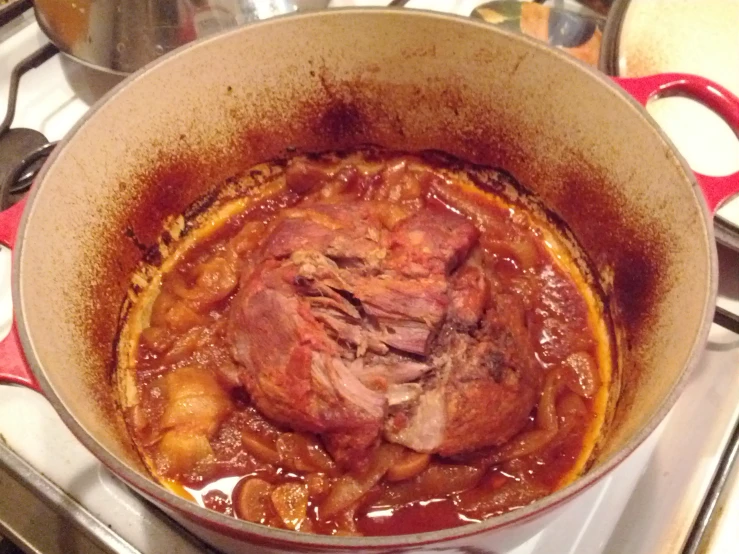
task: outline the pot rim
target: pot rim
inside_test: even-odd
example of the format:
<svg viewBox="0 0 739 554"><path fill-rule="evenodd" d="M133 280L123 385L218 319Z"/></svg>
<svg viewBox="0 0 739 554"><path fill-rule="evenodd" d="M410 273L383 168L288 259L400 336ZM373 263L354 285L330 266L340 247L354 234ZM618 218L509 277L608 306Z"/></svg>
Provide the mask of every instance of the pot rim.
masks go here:
<svg viewBox="0 0 739 554"><path fill-rule="evenodd" d="M371 549L416 546L472 536L521 523L550 510L592 486L621 463L652 433L665 417L686 385L689 374L694 370L703 351L711 324L717 295L718 265L711 215L691 169L667 136L642 106L607 76L563 52L530 38L461 16L426 10L377 7L351 7L280 16L234 28L204 39L186 44L136 71L104 95L72 128L45 162L31 191L18 230L18 240L14 250L11 281L14 310L19 335L25 356L46 397L74 436L109 469L135 490L162 503L195 523L239 539L254 538L266 543L313 548L340 549L362 547ZM36 356L31 331L25 319L20 267L23 258L26 226L47 173L81 128L93 120L100 107L115 99L131 83L146 77L152 71L193 49L200 48L231 35L247 32L253 26L281 25L287 17L291 21L300 19L355 16L363 14L398 16L406 18L435 19L501 34L558 58L560 62L578 66L629 104L658 134L667 150L675 157L693 190L703 215L710 259L709 273L710 289L703 308L701 327L695 337L683 372L653 416L620 450L614 453L597 468L586 473L562 489L517 510L464 526L430 532L376 537L338 537L297 533L240 520L200 506L179 496L132 469L100 444L75 418L71 409L56 395L43 367Z"/></svg>
<svg viewBox="0 0 739 554"><path fill-rule="evenodd" d="M133 73L107 67L96 63L77 55L72 52L64 41L58 40L54 33L46 23L45 18L39 14L39 8L34 1L33 7L34 17L37 24L43 33L45 38L55 46L63 55L88 68L101 72L116 76L125 77ZM77 128L76 126L70 129L70 133Z"/></svg>

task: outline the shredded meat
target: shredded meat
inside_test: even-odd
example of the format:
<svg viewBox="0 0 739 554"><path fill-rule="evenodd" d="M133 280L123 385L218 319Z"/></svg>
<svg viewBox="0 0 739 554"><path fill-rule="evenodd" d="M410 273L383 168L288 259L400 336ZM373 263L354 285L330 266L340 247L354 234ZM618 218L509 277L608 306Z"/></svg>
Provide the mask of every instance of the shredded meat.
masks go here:
<svg viewBox="0 0 739 554"><path fill-rule="evenodd" d="M450 286L450 302L448 318L455 328L465 331L472 331L479 323L487 306L490 292L489 284L482 270L474 265L465 265L453 276Z"/></svg>
<svg viewBox="0 0 739 554"><path fill-rule="evenodd" d="M541 371L536 363L523 321L523 309L512 296L500 295L495 300L492 307L485 313L481 331L471 340L453 336L450 340L457 343L458 350L450 356L448 362L452 365L445 394L447 417L447 431L437 451L443 455L459 454L487 446L501 445L517 434L525 424L535 404L542 386Z"/></svg>
<svg viewBox="0 0 739 554"><path fill-rule="evenodd" d="M371 268L376 267L386 255L385 242L381 227L373 205L365 202L350 210L343 204L316 204L309 207L286 210L283 217L268 238L264 248L265 256L269 258L285 258L298 251L311 251L326 255L344 265L360 265Z"/></svg>
<svg viewBox="0 0 739 554"><path fill-rule="evenodd" d="M268 417L292 428L327 435L348 435L348 439L335 439L347 451L337 456L349 459L364 457L378 439L385 408L385 397L366 387L346 367L340 356L340 348L312 312L309 301L299 295L294 284L298 275L298 268L291 262L284 263L268 260L250 278L237 297L230 315L230 325L235 357L242 365L241 379L257 408Z"/></svg>
<svg viewBox="0 0 739 554"><path fill-rule="evenodd" d="M461 454L487 446L501 445L519 432L526 423L542 386L540 371L535 364L531 349L527 348L528 340L517 342L518 334L527 330L515 327L516 311L512 312L507 298L502 301L487 312L480 331L473 336L456 331L451 325L444 328L436 347L434 379L428 381L423 395L417 400L402 404L399 409L392 411L385 425L385 438L421 452L438 453L445 456Z"/></svg>
<svg viewBox="0 0 739 554"><path fill-rule="evenodd" d="M261 260L246 278L231 308L229 328L235 358L241 369L241 380L258 409L268 417L293 429L319 433L336 462L348 467L362 464L384 433L386 439L419 451L450 455L504 442L521 429L533 406L539 385L532 354L518 342L529 343L520 315L505 299L490 300L490 289L482 269L466 261L480 234L467 219L445 210L424 208L388 227L378 215L382 203L362 202L348 206L340 204L315 204L306 209L288 210L264 242ZM310 180L301 168L300 179Z"/></svg>
<svg viewBox="0 0 739 554"><path fill-rule="evenodd" d="M465 258L478 239L479 231L466 219L451 212L425 209L402 221L393 231L390 241L390 250L387 267L409 277L422 277L434 274L447 274L454 270Z"/></svg>

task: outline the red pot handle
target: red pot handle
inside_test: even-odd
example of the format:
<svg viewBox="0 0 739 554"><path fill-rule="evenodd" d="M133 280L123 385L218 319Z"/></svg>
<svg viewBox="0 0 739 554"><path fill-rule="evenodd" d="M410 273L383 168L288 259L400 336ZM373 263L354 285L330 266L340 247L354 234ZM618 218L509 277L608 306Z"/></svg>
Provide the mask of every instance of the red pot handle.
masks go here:
<svg viewBox="0 0 739 554"><path fill-rule="evenodd" d="M634 78L614 78L614 80L642 105L646 106L649 100L661 97L684 96L700 102L719 115L739 138L739 98L721 85L699 76L675 73L668 73ZM694 172L709 208L714 214L722 203L735 194L739 193L739 172L724 176L707 176Z"/></svg>
<svg viewBox="0 0 739 554"><path fill-rule="evenodd" d="M10 332L0 343L0 382L9 382L22 385L40 391L39 385L31 370L23 353L15 322L13 322ZM0 213L0 243L10 248L14 246L21 218L25 204L25 198L12 207Z"/></svg>
<svg viewBox="0 0 739 554"><path fill-rule="evenodd" d="M641 104L645 106L649 100L653 98L680 95L686 96L702 103L714 111L725 120L732 130L739 136L739 99L722 86L699 76L684 74L660 74L652 76L633 78L615 78L614 80ZM39 385L32 373L23 353L16 327L14 323L9 334L0 344L0 381L7 381L27 386L40 391ZM728 198L739 192L739 172L727 176L715 177L695 173L709 208L713 213ZM15 242L22 213L25 206L25 199L4 212L0 212L0 243L12 248Z"/></svg>

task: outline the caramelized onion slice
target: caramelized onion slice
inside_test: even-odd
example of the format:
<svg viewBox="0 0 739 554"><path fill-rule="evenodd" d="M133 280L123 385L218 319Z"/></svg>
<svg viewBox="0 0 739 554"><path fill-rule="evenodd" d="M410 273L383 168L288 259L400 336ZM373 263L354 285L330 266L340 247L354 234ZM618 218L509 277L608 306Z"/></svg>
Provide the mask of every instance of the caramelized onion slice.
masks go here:
<svg viewBox="0 0 739 554"><path fill-rule="evenodd" d="M233 237L230 242L230 248L238 255L251 252L258 246L261 239L267 226L263 221L247 221L237 235Z"/></svg>
<svg viewBox="0 0 739 554"><path fill-rule="evenodd" d="M540 255L537 247L533 240L527 236L521 235L517 235L514 239L504 240L491 239L484 241L484 248L490 253L503 258L508 258L515 262L520 269L525 270L536 267L540 259Z"/></svg>
<svg viewBox="0 0 739 554"><path fill-rule="evenodd" d="M601 379L598 370L597 364L593 358L589 353L583 351L569 355L565 360L563 365L572 371L574 378L571 387L575 393L587 398L591 398L599 391L601 384Z"/></svg>
<svg viewBox="0 0 739 554"><path fill-rule="evenodd" d="M484 227L487 235L505 237L510 224L506 221L502 219L494 212L486 208L485 202L482 202L479 197L464 192L460 187L450 186L444 178L430 180L430 192L436 197L448 205L454 206L461 214L473 220L477 226Z"/></svg>
<svg viewBox="0 0 739 554"><path fill-rule="evenodd" d="M518 435L498 449L488 460L493 463L497 463L533 454L547 446L557 435L562 427L561 423L564 422L563 433L571 422L587 413L587 409L579 395L584 392L583 388L572 384L572 380L563 376L561 367L548 372L538 406L536 418L537 429L524 432ZM560 394L565 383L571 388L577 389L575 394L566 390L560 401Z"/></svg>
<svg viewBox="0 0 739 554"><path fill-rule="evenodd" d="M558 402L557 408L560 424L560 436L566 437L574 433L579 435L587 424L589 417L589 412L582 398L573 392L567 391L562 396Z"/></svg>
<svg viewBox="0 0 739 554"><path fill-rule="evenodd" d="M420 453L407 449L400 458L388 471L386 477L388 481L401 481L413 478L427 468L430 462L430 455L426 453Z"/></svg>
<svg viewBox="0 0 739 554"><path fill-rule="evenodd" d="M199 348L203 342L204 338L208 336L207 330L202 327L194 327L176 336L173 340L166 353L159 358L159 365L163 367L171 367L191 357Z"/></svg>
<svg viewBox="0 0 739 554"><path fill-rule="evenodd" d="M560 373L557 369L549 371L545 379L544 387L537 407L536 424L539 429L556 432L558 428L558 423L556 405L557 400L561 387L562 381Z"/></svg>
<svg viewBox="0 0 739 554"><path fill-rule="evenodd" d="M160 473L172 476L185 474L193 469L197 463L213 454L208 438L204 434L194 433L188 430L175 429L165 433L158 445L157 467Z"/></svg>
<svg viewBox="0 0 739 554"><path fill-rule="evenodd" d="M275 445L281 465L297 471L313 472L318 471L331 474L336 471L336 465L316 438L298 433L282 433L277 440Z"/></svg>
<svg viewBox="0 0 739 554"><path fill-rule="evenodd" d="M318 513L320 519L329 518L345 510L356 503L375 485L379 482L388 470L398 459L402 451L398 446L385 443L376 449L366 471L359 475L344 474L335 481L327 498L320 504Z"/></svg>
<svg viewBox="0 0 739 554"><path fill-rule="evenodd" d="M308 492L306 485L301 483L285 483L274 488L271 493L271 501L284 526L293 530L300 530L307 518Z"/></svg>
<svg viewBox="0 0 739 554"><path fill-rule="evenodd" d="M314 191L322 186L332 178L334 172L324 164L301 158L290 160L284 172L286 185L289 189L300 194L306 194Z"/></svg>
<svg viewBox="0 0 739 554"><path fill-rule="evenodd" d="M266 463L276 465L280 463L281 457L271 440L248 431L242 431L241 441L246 451L258 460Z"/></svg>
<svg viewBox="0 0 739 554"><path fill-rule="evenodd" d="M197 326L201 326L207 323L208 320L206 316L199 313L185 301L179 298L166 290L162 290L153 303L149 325L168 328L176 332L180 333Z"/></svg>
<svg viewBox="0 0 739 554"><path fill-rule="evenodd" d="M588 409L580 396L573 393L569 392L564 394L558 403L557 410L560 418L570 418L577 417L584 418L588 417L589 413Z"/></svg>
<svg viewBox="0 0 739 554"><path fill-rule="evenodd" d="M216 256L198 264L195 270L195 285L189 288L180 273L174 272L168 276L168 284L173 293L183 299L200 304L211 304L222 300L232 292L238 283L238 277L234 260L229 260L222 256Z"/></svg>
<svg viewBox="0 0 739 554"><path fill-rule="evenodd" d="M414 478L392 485L388 485L373 505L380 507L398 507L413 502L445 497L451 494L470 489L478 484L484 473L484 469L477 467L459 464L435 464L431 465L424 471Z"/></svg>
<svg viewBox="0 0 739 554"><path fill-rule="evenodd" d="M339 527L331 533L335 536L362 536L357 527L355 516L356 508L357 507L353 506L339 513L334 520Z"/></svg>
<svg viewBox="0 0 739 554"><path fill-rule="evenodd" d="M538 428L521 433L500 447L489 459L492 463L498 463L515 458L526 456L534 453L544 447L555 438L559 429L559 425L557 409L557 400L562 384L562 379L558 369L553 369L547 374L543 390L537 408L536 423Z"/></svg>
<svg viewBox="0 0 739 554"><path fill-rule="evenodd" d="M233 501L234 508L238 517L247 521L258 523L265 523L268 517L270 496L274 486L264 480L257 478L249 478L236 489Z"/></svg>
<svg viewBox="0 0 739 554"><path fill-rule="evenodd" d="M508 481L500 487L491 490L478 488L461 493L454 498L455 507L463 514L479 519L483 519L504 513L516 507L524 506L550 493L549 489L535 482L519 481Z"/></svg>
<svg viewBox="0 0 739 554"><path fill-rule="evenodd" d="M536 429L522 433L515 437L500 448L489 460L493 463L498 463L532 454L543 448L554 439L557 434L557 428L552 429Z"/></svg>
<svg viewBox="0 0 739 554"><path fill-rule="evenodd" d="M219 385L215 377L207 370L194 367L181 367L167 374L164 379L164 386L167 397L167 401L160 425L162 429L178 428L187 429L192 432L210 436L214 433L218 426L230 413L232 409L231 403L227 395Z"/></svg>
<svg viewBox="0 0 739 554"><path fill-rule="evenodd" d="M305 479L309 496L313 500L322 499L327 495L330 490L330 484L328 478L323 473L312 473L307 475Z"/></svg>
<svg viewBox="0 0 739 554"><path fill-rule="evenodd" d="M427 184L421 182L421 173L409 168L407 162L403 160L395 162L382 170L380 185L373 190L372 200L388 200L394 203L419 199L427 187Z"/></svg>
<svg viewBox="0 0 739 554"><path fill-rule="evenodd" d="M331 489L329 496L320 504L318 515L319 519L325 519L330 518L345 510L357 502L375 483L364 482L356 478L349 475L344 475L336 480Z"/></svg>

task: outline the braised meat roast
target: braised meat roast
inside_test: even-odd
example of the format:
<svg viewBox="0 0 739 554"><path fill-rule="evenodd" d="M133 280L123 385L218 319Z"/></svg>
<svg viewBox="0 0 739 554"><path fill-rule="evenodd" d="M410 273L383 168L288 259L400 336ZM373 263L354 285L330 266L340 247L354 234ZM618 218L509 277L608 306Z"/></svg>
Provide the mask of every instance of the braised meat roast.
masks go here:
<svg viewBox="0 0 739 554"><path fill-rule="evenodd" d="M345 467L363 463L384 433L386 439L420 452L453 455L505 442L524 427L542 385L541 374L531 348L520 348L529 342L523 321L515 321L505 309L511 298L492 296L486 277L469 256L480 233L466 218L445 210L425 208L387 228L381 221L382 204L364 202L352 204L318 204L289 213L266 239L261 261L242 276L242 286L231 308L229 329L242 382L257 408L269 418L296 430L320 434L333 457Z"/></svg>

